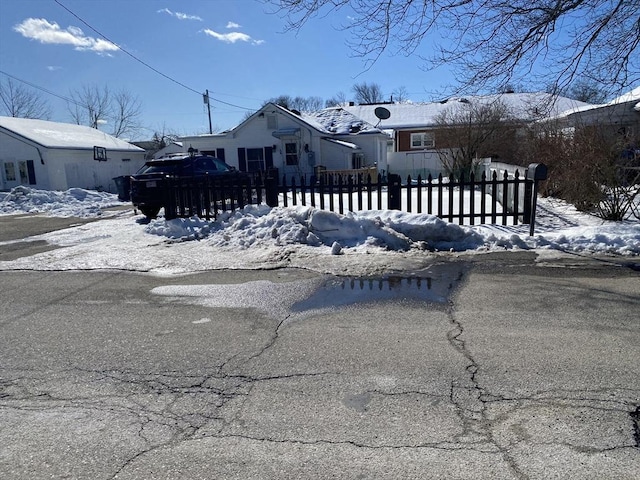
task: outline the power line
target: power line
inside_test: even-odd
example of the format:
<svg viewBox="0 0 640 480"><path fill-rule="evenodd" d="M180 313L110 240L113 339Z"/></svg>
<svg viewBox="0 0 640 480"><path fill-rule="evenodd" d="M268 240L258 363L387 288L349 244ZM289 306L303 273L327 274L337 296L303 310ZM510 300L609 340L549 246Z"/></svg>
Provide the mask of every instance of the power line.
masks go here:
<svg viewBox="0 0 640 480"><path fill-rule="evenodd" d="M37 85L33 83L17 77L6 72L0 70L0 74L2 74L8 77L30 86L31 87L44 92L48 94L56 97L69 103L72 103L78 106L83 107L83 105L72 99L55 93L43 87Z"/></svg>
<svg viewBox="0 0 640 480"><path fill-rule="evenodd" d="M64 9L70 14L94 32L109 42L116 46L123 52L135 60L166 79L188 90L201 96L204 94L187 85L165 74L142 60L128 51L99 31L76 14L64 5L58 0L54 0L54 2ZM250 111L255 110L237 105L217 99L217 98L209 97L215 101L230 106Z"/></svg>

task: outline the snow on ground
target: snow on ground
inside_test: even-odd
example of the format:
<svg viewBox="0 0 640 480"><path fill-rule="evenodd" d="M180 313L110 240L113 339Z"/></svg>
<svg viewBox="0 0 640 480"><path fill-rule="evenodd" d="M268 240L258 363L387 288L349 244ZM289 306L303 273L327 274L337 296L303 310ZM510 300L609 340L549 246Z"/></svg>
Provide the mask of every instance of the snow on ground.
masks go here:
<svg viewBox="0 0 640 480"><path fill-rule="evenodd" d="M8 193L0 193L0 215L23 214L75 217L97 217L96 221L33 237L28 240L44 240L57 248L40 254L0 263L0 270L44 270L115 269L169 275L216 269L299 267L335 274L378 274L392 270L416 269L430 264L440 252L456 252L463 255L500 251L534 250L538 253L558 253L603 254L633 257L640 255L640 222L636 219L623 222L608 222L577 211L572 206L553 199L539 199L535 236L529 236L529 225L509 226L486 225L478 226L459 226L426 214L411 214L398 211L366 211L342 215L305 206L271 208L265 205L250 205L239 211L222 213L214 222L197 218L166 220L162 217L149 221L129 209L112 194L76 189L60 192L41 191L20 187Z"/></svg>
<svg viewBox="0 0 640 480"><path fill-rule="evenodd" d="M17 186L9 192L0 192L0 215L20 213L45 213L52 216L71 217L94 217L102 215L104 209L122 204L114 194L94 191L78 188L73 188L63 192L37 190L23 186Z"/></svg>

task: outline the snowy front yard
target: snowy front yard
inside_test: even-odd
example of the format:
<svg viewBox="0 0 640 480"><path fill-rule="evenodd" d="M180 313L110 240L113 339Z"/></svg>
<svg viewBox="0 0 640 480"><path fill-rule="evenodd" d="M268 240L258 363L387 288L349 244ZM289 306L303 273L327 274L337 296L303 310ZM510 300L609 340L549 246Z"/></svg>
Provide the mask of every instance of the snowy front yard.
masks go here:
<svg viewBox="0 0 640 480"><path fill-rule="evenodd" d="M539 199L535 235L530 237L528 225L508 226L487 225L475 226L460 226L448 223L432 215L378 210L341 215L307 206L286 207L248 206L241 210L220 214L217 220L209 222L197 218L166 220L161 217L147 223L142 215L135 215L132 209L109 209L128 205L112 194L76 189L60 192L37 191L22 186L19 194L0 193L0 215L8 215L28 212L41 215L98 218L94 222L30 238L63 247L40 254L0 263L0 270L34 269L38 270L119 269L167 275L214 269L269 268L284 266L297 266L335 273L369 273L419 265L433 252L458 252L461 256L497 251L534 250L544 256L568 253L619 255L633 257L640 255L640 221L609 222L578 212L571 206L555 199Z"/></svg>

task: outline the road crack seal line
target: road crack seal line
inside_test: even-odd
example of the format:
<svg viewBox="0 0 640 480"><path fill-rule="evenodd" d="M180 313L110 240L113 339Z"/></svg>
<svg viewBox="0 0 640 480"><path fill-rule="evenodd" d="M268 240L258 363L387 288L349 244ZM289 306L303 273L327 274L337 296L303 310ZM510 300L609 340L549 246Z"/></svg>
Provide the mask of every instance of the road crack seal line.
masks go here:
<svg viewBox="0 0 640 480"><path fill-rule="evenodd" d="M518 479L528 479L527 475L518 468L516 461L507 449L499 445L491 430L491 423L487 416L486 408L487 404L485 399L491 396L479 383L477 376L480 366L471 353L462 337L464 330L462 323L456 319L453 304L451 301L448 308L449 321L454 327L447 332L447 339L451 346L468 361L465 371L470 384L466 386L455 381L451 381L450 396L450 401L457 409L459 417L463 424L463 433L457 437L468 437L472 438L476 435L484 439L487 444L493 444L507 465ZM463 442L468 443L470 438L465 438Z"/></svg>

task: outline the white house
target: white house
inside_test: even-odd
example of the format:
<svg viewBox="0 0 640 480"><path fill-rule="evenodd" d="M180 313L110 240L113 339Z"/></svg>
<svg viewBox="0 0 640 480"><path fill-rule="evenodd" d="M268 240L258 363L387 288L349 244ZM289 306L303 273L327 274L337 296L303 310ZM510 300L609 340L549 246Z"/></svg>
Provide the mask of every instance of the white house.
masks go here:
<svg viewBox="0 0 640 480"><path fill-rule="evenodd" d="M152 155L154 159L163 158L161 157L176 153L183 153L181 152L187 153L183 146L182 142L178 142L170 141L167 145L156 152Z"/></svg>
<svg viewBox="0 0 640 480"><path fill-rule="evenodd" d="M375 166L381 171L386 169L386 148L388 137L384 132L341 108L332 108L310 113L301 113L289 110L273 103L268 103L232 130L220 134L180 137L185 149L193 148L204 154L214 155L242 171L254 172L277 168L279 175L314 175L317 166L330 170L344 170Z"/></svg>
<svg viewBox="0 0 640 480"><path fill-rule="evenodd" d="M443 113L453 114L471 106L487 106L501 104L506 108L514 119L524 124L551 117L571 109L591 107L592 105L564 97L539 92L537 93L506 93L493 95L452 97L435 102L419 103L394 103L355 105L345 106L346 110L364 121L372 124L388 133L390 137L387 160L389 171L403 175L431 174L435 176L442 171L442 162L438 151L439 145L438 130L443 128L439 119Z"/></svg>
<svg viewBox="0 0 640 480"><path fill-rule="evenodd" d="M631 91L602 105L591 105L568 110L557 116L549 119L550 122L556 122L556 127L565 131L571 131L577 128L596 126L600 129L619 141L623 145L631 146L640 153L640 86Z"/></svg>
<svg viewBox="0 0 640 480"><path fill-rule="evenodd" d="M92 128L84 126L39 120L0 116L0 190L7 190L19 185L28 185L45 190L66 190L73 187L105 191L116 193L117 189L114 178L135 173L144 163L145 151L141 148Z"/></svg>

